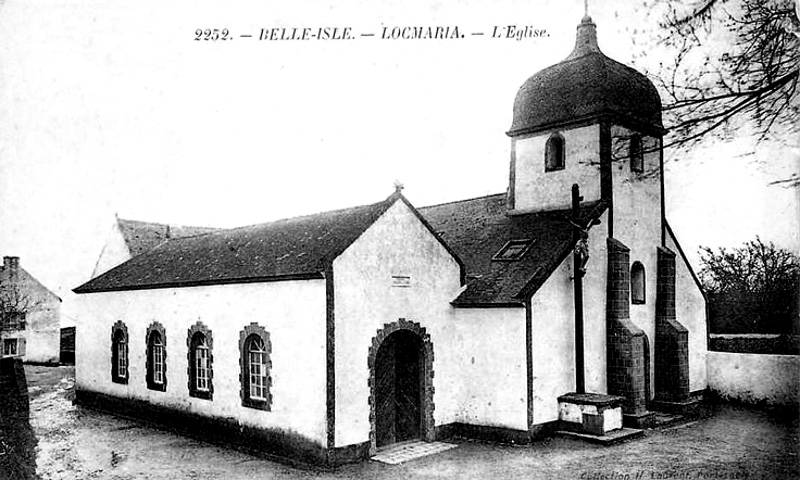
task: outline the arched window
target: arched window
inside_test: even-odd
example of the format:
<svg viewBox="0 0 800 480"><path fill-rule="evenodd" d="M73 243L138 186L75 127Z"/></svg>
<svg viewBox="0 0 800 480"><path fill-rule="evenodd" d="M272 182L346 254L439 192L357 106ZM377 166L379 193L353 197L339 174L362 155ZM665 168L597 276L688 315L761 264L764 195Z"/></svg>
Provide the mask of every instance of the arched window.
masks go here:
<svg viewBox="0 0 800 480"><path fill-rule="evenodd" d="M565 145L564 138L558 133L551 135L546 144L545 159L545 172L560 170L565 169Z"/></svg>
<svg viewBox="0 0 800 480"><path fill-rule="evenodd" d="M153 390L166 391L166 337L164 328L159 322L155 322L148 327L146 341L147 346L146 361L146 380L148 388Z"/></svg>
<svg viewBox="0 0 800 480"><path fill-rule="evenodd" d="M188 341L189 385L189 394L193 397L207 399L211 400L213 396L213 371L212 338L211 331L204 325L200 321L189 329Z"/></svg>
<svg viewBox="0 0 800 480"><path fill-rule="evenodd" d="M111 377L113 382L127 385L129 376L128 367L128 337L127 328L122 321L117 321L112 327Z"/></svg>
<svg viewBox="0 0 800 480"><path fill-rule="evenodd" d="M270 410L272 400L270 391L271 387L271 379L270 375L271 365L270 355L271 351L271 346L269 334L264 328L255 323L251 323L240 332L240 373L241 388L240 395L244 406L266 410Z"/></svg>
<svg viewBox="0 0 800 480"><path fill-rule="evenodd" d="M633 304L645 304L645 286L646 282L644 266L639 261L633 263L631 270L631 300Z"/></svg>
<svg viewBox="0 0 800 480"><path fill-rule="evenodd" d="M630 157L630 163L631 171L639 173L644 172L644 163L642 147L642 137L638 134L633 134L630 139L629 151Z"/></svg>

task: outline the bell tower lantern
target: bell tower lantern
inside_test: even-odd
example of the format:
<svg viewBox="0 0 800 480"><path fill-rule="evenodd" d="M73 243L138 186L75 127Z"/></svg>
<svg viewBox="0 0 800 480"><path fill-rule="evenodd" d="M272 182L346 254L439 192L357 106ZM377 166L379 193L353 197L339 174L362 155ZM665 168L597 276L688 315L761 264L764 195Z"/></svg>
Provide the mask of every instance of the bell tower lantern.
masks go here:
<svg viewBox="0 0 800 480"><path fill-rule="evenodd" d="M574 49L563 61L542 70L527 79L519 89L514 103L512 124L508 133L512 143L508 201L510 214L566 208L570 205L571 184L578 183L586 201L605 199L611 201L613 196L611 163L614 150L631 151L636 155L634 169L643 169L648 158L640 159L641 152L660 150L660 140L663 133L660 96L653 85L643 74L605 56L598 46L596 25L587 14L578 25ZM616 144L620 138L634 143L630 148ZM617 139L612 141L612 130L620 128L628 133L613 132Z"/></svg>

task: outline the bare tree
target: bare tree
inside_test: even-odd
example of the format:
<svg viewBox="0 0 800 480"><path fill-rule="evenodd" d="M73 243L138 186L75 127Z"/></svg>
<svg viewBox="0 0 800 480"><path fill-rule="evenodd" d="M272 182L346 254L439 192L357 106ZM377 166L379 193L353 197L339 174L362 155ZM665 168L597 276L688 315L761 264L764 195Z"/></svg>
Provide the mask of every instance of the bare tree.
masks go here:
<svg viewBox="0 0 800 480"><path fill-rule="evenodd" d="M707 138L728 140L741 134L741 128L753 132L757 143L766 140L787 143L796 146L800 127L797 120L800 109L797 92L800 39L799 0L648 0L644 6L660 19L660 31L654 40L657 45L666 47L672 58L648 72L664 98L664 121L669 133L664 145L688 150ZM795 173L791 177L774 182L795 187L800 186L800 177Z"/></svg>
<svg viewBox="0 0 800 480"><path fill-rule="evenodd" d="M36 302L21 287L19 283L6 278L0 278L0 332L16 329L24 329L26 324L26 314L36 306Z"/></svg>
<svg viewBox="0 0 800 480"><path fill-rule="evenodd" d="M776 293L783 294L797 288L800 277L800 260L797 255L787 250L776 247L772 242L766 244L757 236L756 239L746 243L743 247L732 249L721 248L716 252L707 247L701 247L701 262L700 279L705 290L710 293L756 293L769 294Z"/></svg>

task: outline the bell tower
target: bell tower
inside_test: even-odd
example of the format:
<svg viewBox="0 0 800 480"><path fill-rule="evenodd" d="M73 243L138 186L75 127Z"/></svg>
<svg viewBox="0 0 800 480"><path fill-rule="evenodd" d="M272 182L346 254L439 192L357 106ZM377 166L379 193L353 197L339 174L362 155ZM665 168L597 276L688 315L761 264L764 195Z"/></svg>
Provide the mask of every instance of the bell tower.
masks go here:
<svg viewBox="0 0 800 480"><path fill-rule="evenodd" d="M608 209L604 224L607 242L600 247L606 254L606 392L624 399L625 424L644 426L652 416L648 410L657 403L685 401L688 373L684 350L686 330L675 317L671 294L674 290L674 254L666 248L665 239L661 100L655 87L645 75L606 56L599 47L596 24L586 14L577 27L575 44L572 51L563 61L539 71L524 82L515 97L512 126L506 134L512 139L507 209L510 215L523 215L530 212L570 209L572 185L578 184L584 203L602 201ZM581 402L586 398L565 396L564 402ZM576 363L576 379L581 376L581 361ZM582 340L576 333L576 358Z"/></svg>
<svg viewBox="0 0 800 480"><path fill-rule="evenodd" d="M660 139L663 133L660 98L654 86L643 74L605 56L599 48L596 23L586 14L577 27L575 45L572 52L561 62L546 68L530 77L519 89L514 104L512 125L507 133L512 141L508 199L510 214L566 208L570 206L570 187L577 182L586 201L604 200L612 202L614 194L612 162L623 163L622 158L632 152L637 160L629 162L638 174L650 165L659 177Z"/></svg>

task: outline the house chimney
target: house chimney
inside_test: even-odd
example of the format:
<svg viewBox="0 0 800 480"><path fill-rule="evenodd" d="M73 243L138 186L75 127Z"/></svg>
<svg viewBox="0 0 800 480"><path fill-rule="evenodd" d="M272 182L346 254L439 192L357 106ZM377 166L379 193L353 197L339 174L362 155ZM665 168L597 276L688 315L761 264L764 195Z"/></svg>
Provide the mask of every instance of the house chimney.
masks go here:
<svg viewBox="0 0 800 480"><path fill-rule="evenodd" d="M8 270L9 279L12 281L16 281L18 277L19 257L15 256L3 256L3 264L4 270Z"/></svg>

